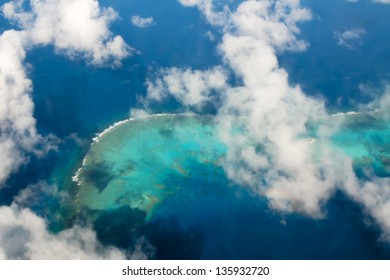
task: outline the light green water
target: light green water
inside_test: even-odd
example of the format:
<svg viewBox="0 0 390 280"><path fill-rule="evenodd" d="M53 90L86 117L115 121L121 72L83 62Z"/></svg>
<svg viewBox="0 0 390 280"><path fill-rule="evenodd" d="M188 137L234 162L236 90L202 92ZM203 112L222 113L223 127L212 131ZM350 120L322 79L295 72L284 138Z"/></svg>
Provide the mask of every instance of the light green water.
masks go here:
<svg viewBox="0 0 390 280"><path fill-rule="evenodd" d="M194 176L198 178L203 175L190 173L195 161L199 166L204 166L221 168L226 151L226 147L218 137L216 126L211 116L165 115L127 121L113 128L92 145L84 161L84 166L79 170L78 179L80 185L76 205L93 210L117 209L122 206L128 206L145 211L150 219L156 206L184 186L172 183L171 177L191 180ZM390 127L388 119L379 113L369 113L336 117L342 119L341 129L331 139L333 147L349 156L353 159L355 169L359 172L363 169L372 169L380 176L389 176L390 170ZM310 131L310 137L315 136L317 131ZM326 121L340 121L332 118ZM197 187L189 183L187 187ZM202 178L210 181L215 179Z"/></svg>
<svg viewBox="0 0 390 280"><path fill-rule="evenodd" d="M208 165L219 165L226 151L225 147L217 138L212 119L206 116L157 116L144 119L131 120L114 128L97 142L93 144L84 161L84 166L80 170L78 176L80 180L80 189L77 200L77 204L95 210L115 209L125 205L145 211L150 215L155 206L165 197L172 194L178 186L166 185L166 181L173 176L188 177L190 172L189 166L192 161Z"/></svg>

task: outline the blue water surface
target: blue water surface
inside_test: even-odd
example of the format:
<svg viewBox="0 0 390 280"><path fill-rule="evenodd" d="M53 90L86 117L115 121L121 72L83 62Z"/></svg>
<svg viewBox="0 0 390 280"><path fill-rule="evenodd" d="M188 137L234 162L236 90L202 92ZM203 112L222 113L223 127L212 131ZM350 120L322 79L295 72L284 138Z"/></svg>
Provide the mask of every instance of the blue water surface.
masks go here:
<svg viewBox="0 0 390 280"><path fill-rule="evenodd" d="M72 208L77 187L71 180L89 149L92 137L114 122L128 117L129 109L138 106L137 95L145 95L145 79L161 67L190 67L194 69L205 69L223 63L216 49L221 34L208 25L196 9L184 8L176 0L119 0L115 1L101 0L99 4L117 9L120 18L111 25L113 33L120 35L139 52L125 60L120 68L101 68L89 65L81 58L69 59L50 47L40 47L30 51L25 61L32 66L28 73L34 84L33 98L38 129L42 135L54 134L62 140L58 150L41 159L31 157L29 162L6 183L11 187L0 189L0 203L9 205L20 190L44 180L71 194L63 206L61 222L54 219L59 203L50 200L48 206L32 205L32 209L52 222L52 231L68 227L79 221ZM100 212L85 212L95 218L94 225L101 242L129 249L138 237L145 236L155 248L154 258L165 259L390 259L390 246L380 241L380 231L360 207L340 193L336 193L325 207L328 216L321 221L298 215L285 215L269 210L266 200L253 196L248 189L239 187L226 180L222 169L209 168L192 161L186 170L191 170L191 180L173 176L165 183L180 186L173 194L156 207L153 219L137 208L124 207ZM352 4L345 1L303 1L303 5L313 9L314 20L301 25L302 32L299 36L310 43L309 49L302 53L279 53L280 65L288 71L290 82L301 84L306 94L325 97L330 110L353 109L357 103L369 101L374 97L359 90L359 84L379 89L389 77L390 65L388 26L389 5L377 5L365 0ZM362 27L366 32L354 49L348 49L337 45L334 32ZM152 16L157 24L145 29L134 27L130 20L132 15ZM154 109L158 113L172 111L171 103ZM0 32L10 28L10 24L0 16ZM218 40L211 42L205 34L212 31Z"/></svg>
<svg viewBox="0 0 390 280"><path fill-rule="evenodd" d="M359 1L355 3L344 1L316 1L302 0L302 6L311 8L313 19L300 25L302 31L298 36L309 43L308 49L301 53L286 52L279 55L280 65L288 71L290 83L300 84L306 94L319 96L325 99L329 108L333 113L342 110L355 110L358 104L364 104L383 93L383 87L390 77L390 56L388 50L390 39L388 28L388 16L390 12L390 5L373 4L372 1ZM351 41L352 48L348 48L338 45L335 33L356 29L361 29L365 32L359 40ZM361 86L367 87L369 91L361 90Z"/></svg>

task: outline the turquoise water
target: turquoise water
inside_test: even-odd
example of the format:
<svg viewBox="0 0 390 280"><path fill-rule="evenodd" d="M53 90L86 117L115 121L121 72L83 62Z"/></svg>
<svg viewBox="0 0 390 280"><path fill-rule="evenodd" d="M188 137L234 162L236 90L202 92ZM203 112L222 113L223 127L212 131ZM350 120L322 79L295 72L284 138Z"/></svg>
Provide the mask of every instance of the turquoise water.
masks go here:
<svg viewBox="0 0 390 280"><path fill-rule="evenodd" d="M296 215L287 215L270 211L266 199L253 196L248 189L236 185L227 179L222 165L228 149L218 137L217 127L212 116L186 115L161 115L125 121L102 134L92 145L77 176L79 184L74 206L80 217L92 221L99 238L103 243L126 248L133 245L137 237L146 236L156 249L156 258L161 259L214 259L256 259L260 258L271 259L278 258L297 259L389 258L390 254L388 246L378 242L379 232L375 226L368 227L361 218L363 214L361 208L339 192L326 204L327 219L320 221ZM370 170L380 176L389 176L389 149L386 141L390 136L389 120L380 112L331 117L327 122L341 122L340 129L331 139L332 148L353 158L355 171L363 176L365 171ZM317 131L311 131L306 138L313 143L313 149L317 148L315 136ZM294 239L294 245L289 243Z"/></svg>
<svg viewBox="0 0 390 280"><path fill-rule="evenodd" d="M172 178L179 177L185 180L189 180L198 175L192 166L195 162L201 165L221 166L221 161L226 151L225 147L218 139L211 118L198 116L159 116L143 119L131 120L114 128L94 143L84 161L84 166L79 170L80 189L77 201L80 206L85 206L93 210L115 209L124 206L129 206L146 212L150 218L156 205L186 186L178 183L172 182ZM199 191L192 188L194 192ZM205 180L213 180L209 178Z"/></svg>
<svg viewBox="0 0 390 280"><path fill-rule="evenodd" d="M101 134L93 144L76 176L80 186L76 205L94 210L116 209L125 206L136 208L147 213L148 220L152 217L155 207L176 194L190 181L199 180L207 167L212 170L195 189L186 188L188 192L198 192L204 184L215 184L220 180L227 181L225 174L221 171L227 148L218 137L218 128L211 116L188 115L161 115L146 118L129 120L119 124ZM390 175L390 124L383 114L379 112L338 116L331 118L329 122L338 122L343 119L339 131L331 137L331 144L333 148L353 159L355 171L362 174L364 170L370 170L383 177ZM315 138L307 137L309 141L313 142L313 149L319 148ZM315 131L307 135L315 136Z"/></svg>
<svg viewBox="0 0 390 280"><path fill-rule="evenodd" d="M365 171L370 171L370 173L382 177L390 176L390 121L387 112L379 111L380 112L364 113L346 116L339 131L331 138L333 145L341 150L353 159L354 168L359 176L363 176Z"/></svg>
<svg viewBox="0 0 390 280"><path fill-rule="evenodd" d="M221 170L227 149L223 143L218 137L218 130L211 116L187 115L162 115L126 121L103 133L91 147L77 176L80 186L77 200L79 204L94 210L115 209L126 205L146 212L150 218L156 205L164 201L185 186L172 181L173 177L178 177L182 180L189 181L200 177L201 171L193 169L196 162L202 168L210 167ZM379 176L388 176L390 172L390 123L382 113L361 113L357 114L332 117L336 119L344 119L338 132L331 137L331 143L334 149L351 157L357 172L371 169ZM219 179L214 176L203 178L209 183ZM215 171L216 175L224 178L226 174ZM316 149L315 138L307 138L314 143L313 148Z"/></svg>
<svg viewBox="0 0 390 280"><path fill-rule="evenodd" d="M66 194L64 203L38 193L37 206L31 208L39 215L47 218L49 224L58 221L58 227L70 227L77 221L74 217L91 218L100 241L126 248L137 234L146 236L157 250L156 258L218 258L222 259L297 258L390 258L390 250L378 241L380 234L375 227L367 227L366 218L360 207L339 193L326 205L327 219L320 221L292 215L284 217L269 211L266 201L253 196L227 179L221 166L225 149L214 133L214 126L207 116L201 122L184 118L167 121L157 118L133 121L118 127L94 144L87 156L85 170L80 173L83 183L76 187L70 181L87 151L93 134L119 119L127 118L129 108L137 107L137 95L145 95L145 79L161 67L191 67L195 69L206 69L223 63L217 49L221 34L207 24L197 10L182 7L176 0L152 1L104 0L99 2L103 6L113 6L121 16L111 27L113 33L123 36L128 44L136 48L140 53L124 61L123 67L116 69L99 69L91 67L79 59L71 60L55 53L52 47L39 48L29 52L26 61L33 66L28 73L34 83L35 116L40 133L44 135L52 133L63 139L75 133L83 142L82 146L67 139L60 145L58 153L52 153L44 159L31 158L28 164L9 180L8 185L13 187L0 189L0 203L9 206L20 189L43 180L56 184ZM356 105L372 99L374 95L366 95L358 88L361 84L376 88L388 79L389 63L388 47L390 38L387 34L389 5L378 5L366 0L353 4L342 1L306 1L302 4L313 9L314 19L301 25L302 33L298 36L310 42L310 48L304 53L279 53L279 64L288 71L290 82L300 84L308 95L322 95L332 110L339 111L341 106L355 109ZM360 115L360 122L353 116L332 139L333 147L353 158L355 171L361 176L365 176L367 170L383 177L389 176L389 121L380 117ZM362 27L366 32L361 44L352 50L338 47L333 32ZM153 16L157 25L147 29L140 29L131 25L130 17L137 14L146 17ZM174 112L172 103L151 108L153 112ZM0 30L16 28L0 17ZM217 40L212 42L204 34L212 30ZM315 130L307 136L316 138ZM58 213L58 208L65 208L63 213Z"/></svg>

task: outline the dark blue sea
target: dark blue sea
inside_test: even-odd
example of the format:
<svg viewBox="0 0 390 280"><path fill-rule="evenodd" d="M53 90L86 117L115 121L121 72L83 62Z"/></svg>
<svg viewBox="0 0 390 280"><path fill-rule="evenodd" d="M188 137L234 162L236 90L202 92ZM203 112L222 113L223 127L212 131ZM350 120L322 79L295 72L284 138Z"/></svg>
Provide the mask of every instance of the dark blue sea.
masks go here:
<svg viewBox="0 0 390 280"><path fill-rule="evenodd" d="M139 52L126 60L120 68L100 68L88 65L80 58L70 59L48 47L37 48L29 52L26 60L31 66L28 73L34 84L33 98L38 129L42 135L54 134L61 139L58 151L52 151L47 157L39 159L31 156L30 162L8 180L8 188L0 189L0 204L9 205L20 190L44 180L57 185L63 191L74 194L77 187L71 180L89 149L93 136L115 122L128 118L130 109L140 107L138 99L146 93L145 80L150 75L163 67L191 67L195 69L205 69L221 64L222 60L216 49L221 34L208 25L196 9L184 8L176 0L119 0L115 1L101 0L101 6L111 6L118 11L120 18L112 24L112 32L120 35ZM296 214L283 214L269 209L267 201L255 196L247 189L238 187L227 180L220 169L195 171L201 166L194 164L191 168L195 174L202 174L184 182L174 182L187 185L156 208L157 213L148 221L142 211L125 207L100 213L100 218L93 223L102 244L118 246L125 249L132 248L137 237L145 237L155 249L151 257L159 259L390 259L390 245L380 240L381 230L360 206L341 193L336 193L324 207L326 218L318 220ZM360 91L362 85L380 91L390 76L390 37L388 33L390 5L373 5L366 0L352 5L344 1L305 1L301 4L312 9L314 19L301 25L301 37L311 43L308 50L301 53L287 52L278 54L280 65L287 70L291 84L300 84L306 94L325 98L330 112L353 110L361 103L367 103L375 97ZM60 205L56 198L44 196L36 204L31 206L36 213L47 218L53 233L80 222L66 203ZM338 45L333 32L362 27L367 32L355 48L349 49ZM130 17L137 14L146 17L152 16L157 24L144 30L131 25ZM180 109L169 103L152 108L157 113L179 113ZM9 29L9 24L0 17L0 30ZM207 30L213 32L217 40L211 42L206 35ZM202 175L220 178L202 183ZM199 194L187 193L192 189L196 189ZM55 214L61 213L61 220Z"/></svg>

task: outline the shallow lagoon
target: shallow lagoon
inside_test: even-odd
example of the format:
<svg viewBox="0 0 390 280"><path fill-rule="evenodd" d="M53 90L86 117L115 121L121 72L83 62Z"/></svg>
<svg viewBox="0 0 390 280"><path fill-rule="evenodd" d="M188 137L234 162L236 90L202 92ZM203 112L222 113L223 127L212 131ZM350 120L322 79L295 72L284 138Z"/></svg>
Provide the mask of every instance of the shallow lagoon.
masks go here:
<svg viewBox="0 0 390 280"><path fill-rule="evenodd" d="M182 258L187 259L259 259L307 258L330 259L389 258L390 251L387 245L379 241L380 233L374 224L368 226L364 221L362 209L339 192L325 205L327 217L320 221L298 215L286 215L272 211L268 207L266 199L253 196L248 189L237 186L227 179L223 169L223 162L227 149L219 138L215 123L211 116L186 115L162 115L124 121L101 134L92 145L77 175L79 186L75 206L80 216L91 219L100 240L104 243L130 249L141 236L146 237L155 249L153 256L160 259ZM387 119L380 113L369 113L338 116L332 118L337 122L343 117L339 132L332 137L332 146L352 157L355 170L362 173L369 167L380 176L389 176L389 150L384 148L390 135ZM314 130L309 136L316 135Z"/></svg>

